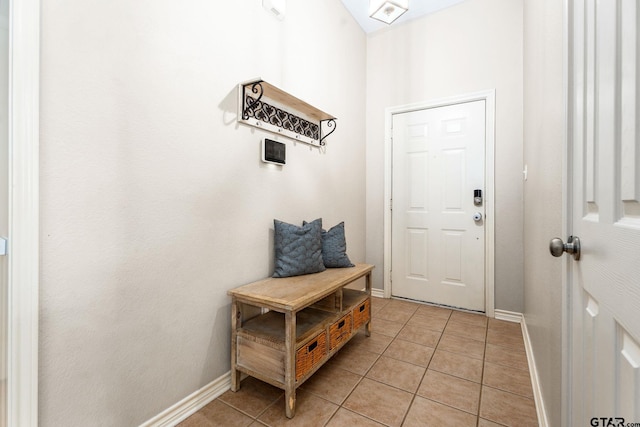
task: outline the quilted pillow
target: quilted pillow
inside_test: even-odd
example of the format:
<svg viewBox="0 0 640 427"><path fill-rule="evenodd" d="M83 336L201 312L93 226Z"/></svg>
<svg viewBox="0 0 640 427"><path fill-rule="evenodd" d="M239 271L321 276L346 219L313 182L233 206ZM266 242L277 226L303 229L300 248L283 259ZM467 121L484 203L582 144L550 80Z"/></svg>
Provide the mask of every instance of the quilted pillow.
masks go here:
<svg viewBox="0 0 640 427"><path fill-rule="evenodd" d="M351 267L355 266L351 262L346 253L346 240L345 235L344 222L340 222L340 223L328 230L329 231L322 230L322 253L323 263L326 268L338 268ZM304 221L303 225L307 223Z"/></svg>
<svg viewBox="0 0 640 427"><path fill-rule="evenodd" d="M273 277L287 277L320 272L325 270L322 255L322 218L305 224L301 227L274 219L275 243L275 269Z"/></svg>

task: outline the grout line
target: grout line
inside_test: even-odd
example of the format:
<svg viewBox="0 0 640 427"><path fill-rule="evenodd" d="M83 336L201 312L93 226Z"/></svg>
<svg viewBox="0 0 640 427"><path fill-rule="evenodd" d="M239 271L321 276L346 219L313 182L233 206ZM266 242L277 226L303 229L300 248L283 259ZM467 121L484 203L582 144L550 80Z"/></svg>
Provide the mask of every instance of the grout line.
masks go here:
<svg viewBox="0 0 640 427"><path fill-rule="evenodd" d="M433 348L433 351L425 369L421 379L415 392L413 395L401 422L401 426L404 423L416 399L417 394L423 382L429 367L432 361L436 351L438 345L442 337L444 327L442 332L440 332L440 336L437 343ZM449 320L450 314L445 323L445 327ZM417 313L417 309L411 317L412 318ZM394 341L399 338L395 337Z"/></svg>
<svg viewBox="0 0 640 427"><path fill-rule="evenodd" d="M535 404L535 398L533 397L529 397L525 396L506 390L497 387L484 384L483 385L483 386L505 393L522 398L533 401L534 401Z"/></svg>
<svg viewBox="0 0 640 427"><path fill-rule="evenodd" d="M337 413L340 409L344 409L344 410L352 413L372 421L383 426L385 426L385 424L370 417L347 408L341 405L332 416L330 420L325 423L325 426L334 418Z"/></svg>
<svg viewBox="0 0 640 427"><path fill-rule="evenodd" d="M212 401L213 402L217 400L218 401L229 408L230 408L237 412L250 418L255 421L258 419L256 418L242 410L238 408L237 408L230 404L218 398L217 398ZM200 410L196 412L200 412Z"/></svg>
<svg viewBox="0 0 640 427"><path fill-rule="evenodd" d="M482 371L480 381L480 392L478 398L478 412L477 425L479 425L482 398L484 383L483 385L484 377L484 369L486 361L487 349L487 343L489 327L489 321L487 321L487 326L485 334L484 349L484 353L482 361L483 361L482 366Z"/></svg>
<svg viewBox="0 0 640 427"><path fill-rule="evenodd" d="M430 363L433 356L433 353L435 353L435 348L427 346L426 346L416 343L398 338L401 341L408 342L413 344L420 345L423 347L428 348L433 350L432 354L427 365L427 366L421 365L411 362L394 357L389 355L382 354L380 355L391 359L409 364L413 366L419 367L422 368L427 369L427 368Z"/></svg>
<svg viewBox="0 0 640 427"><path fill-rule="evenodd" d="M258 420L259 417L266 413L266 412L270 407L274 405L279 401L282 396L283 393L281 393L274 401L269 404L261 411L255 416L254 420L266 425L267 424Z"/></svg>
<svg viewBox="0 0 640 427"><path fill-rule="evenodd" d="M403 425L413 405L417 395L417 391L416 389L416 393L413 394L410 402L402 418L400 425ZM426 375L426 371L425 369L425 374L423 374L423 379L422 377L421 381L421 383L424 378L424 375ZM418 386L418 390L419 388L421 386Z"/></svg>
<svg viewBox="0 0 640 427"><path fill-rule="evenodd" d="M514 351L522 352L526 354L526 349L523 344L520 349L520 347L519 347L504 345L492 343L487 343L504 349L516 350Z"/></svg>
<svg viewBox="0 0 640 427"><path fill-rule="evenodd" d="M529 371L528 366L528 364L527 363L527 368L524 369L498 361L487 361L485 358L485 363L488 363L492 365L495 365L507 368L514 369L520 371Z"/></svg>
<svg viewBox="0 0 640 427"><path fill-rule="evenodd" d="M337 408L329 418L323 425L324 426L325 426L331 422L331 421L335 416L342 406L341 405L337 405ZM321 397L317 396L318 397L322 399Z"/></svg>

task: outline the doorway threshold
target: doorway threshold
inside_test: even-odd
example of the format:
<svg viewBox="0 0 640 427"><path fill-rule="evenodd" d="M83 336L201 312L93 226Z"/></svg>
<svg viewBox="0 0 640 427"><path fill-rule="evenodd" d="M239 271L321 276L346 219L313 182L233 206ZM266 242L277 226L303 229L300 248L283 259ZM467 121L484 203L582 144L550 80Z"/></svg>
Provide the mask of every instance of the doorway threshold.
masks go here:
<svg viewBox="0 0 640 427"><path fill-rule="evenodd" d="M437 307L450 309L462 312L477 314L486 314L486 311L472 310L455 306L424 301L414 299L410 298L395 296L392 295L391 298L397 300L417 303L419 304Z"/></svg>

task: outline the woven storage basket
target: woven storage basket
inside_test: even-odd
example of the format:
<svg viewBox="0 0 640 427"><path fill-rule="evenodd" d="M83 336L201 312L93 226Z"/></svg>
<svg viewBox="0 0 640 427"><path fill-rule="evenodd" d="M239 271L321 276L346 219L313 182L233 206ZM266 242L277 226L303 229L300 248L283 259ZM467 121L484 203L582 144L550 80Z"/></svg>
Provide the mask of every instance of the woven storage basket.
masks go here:
<svg viewBox="0 0 640 427"><path fill-rule="evenodd" d="M336 322L330 326L329 330L330 338L330 351L337 347L343 342L349 339L352 329L352 313L348 313Z"/></svg>
<svg viewBox="0 0 640 427"><path fill-rule="evenodd" d="M306 374L323 359L327 352L327 344L326 346L327 336L326 331L324 331L308 341L297 351L296 358L296 380L298 380Z"/></svg>
<svg viewBox="0 0 640 427"><path fill-rule="evenodd" d="M356 330L370 319L370 300L368 297L366 300L357 306L353 310L353 330Z"/></svg>

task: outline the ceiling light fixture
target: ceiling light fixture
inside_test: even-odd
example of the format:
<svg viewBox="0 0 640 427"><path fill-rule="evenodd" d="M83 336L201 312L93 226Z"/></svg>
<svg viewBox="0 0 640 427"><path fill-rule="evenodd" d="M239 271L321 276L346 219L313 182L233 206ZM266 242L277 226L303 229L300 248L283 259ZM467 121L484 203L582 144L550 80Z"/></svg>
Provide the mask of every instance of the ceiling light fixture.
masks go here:
<svg viewBox="0 0 640 427"><path fill-rule="evenodd" d="M392 23L408 10L408 0L395 0L391 1L379 0L370 0L369 16L372 18L388 24Z"/></svg>
<svg viewBox="0 0 640 427"><path fill-rule="evenodd" d="M286 0L262 0L263 8L273 14L277 19L282 21L285 17L286 13Z"/></svg>

